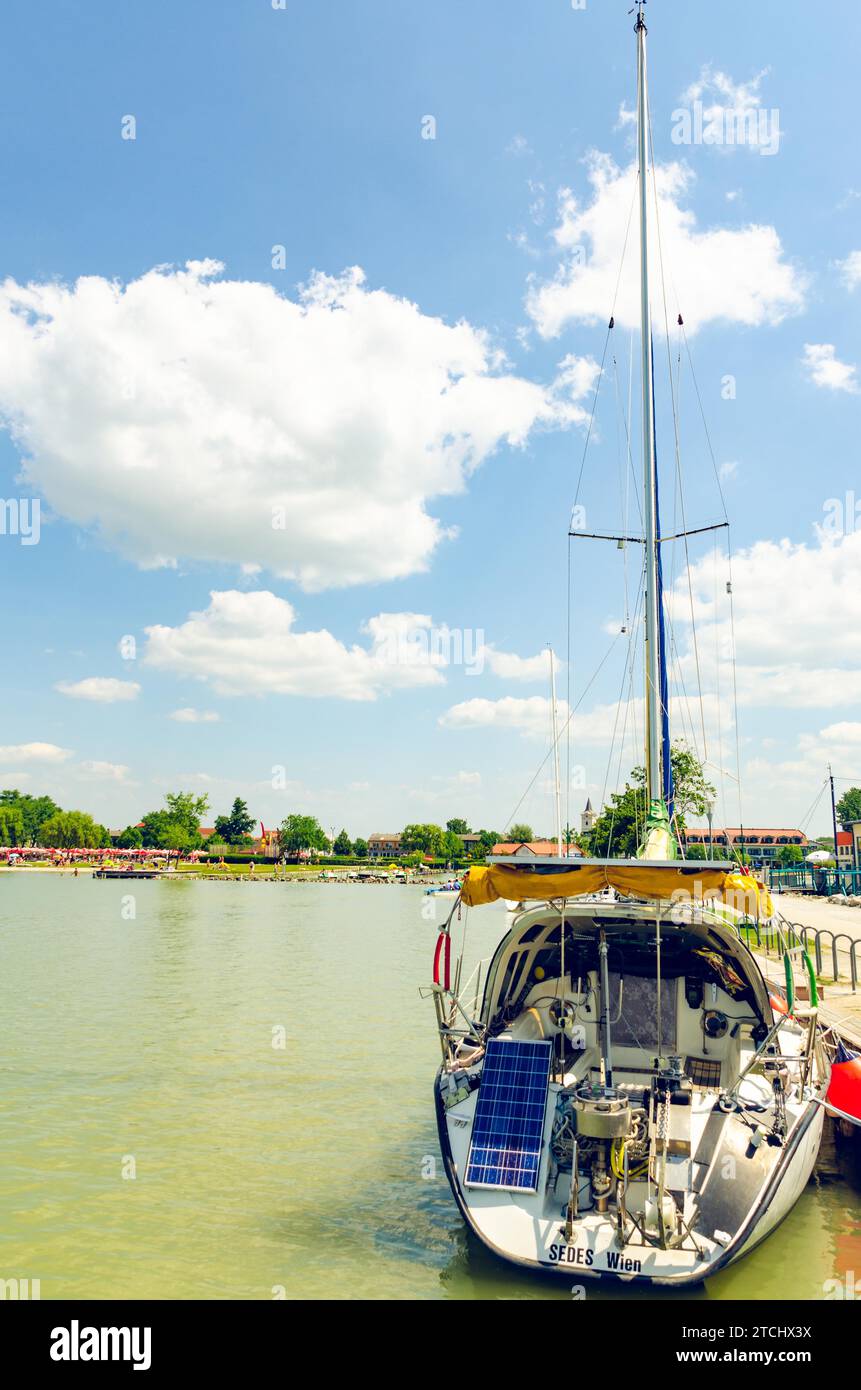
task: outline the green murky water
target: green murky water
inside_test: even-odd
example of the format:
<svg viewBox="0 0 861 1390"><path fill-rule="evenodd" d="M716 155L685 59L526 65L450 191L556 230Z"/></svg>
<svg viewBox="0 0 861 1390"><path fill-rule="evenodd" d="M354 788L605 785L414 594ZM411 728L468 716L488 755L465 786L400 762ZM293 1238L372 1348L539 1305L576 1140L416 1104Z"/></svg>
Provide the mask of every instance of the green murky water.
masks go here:
<svg viewBox="0 0 861 1390"><path fill-rule="evenodd" d="M42 1297L270 1299L275 1289L300 1298L538 1299L572 1297L565 1281L527 1275L500 1264L466 1235L437 1160L437 1177L423 1177L437 1148L431 1089L438 1056L432 1003L417 994L429 977L435 931L419 889L390 886L101 882L36 874L3 874L0 878L0 1278L40 1278ZM812 1184L786 1222L757 1252L694 1295L709 1298L822 1299L824 1282L861 1269L861 1195L855 1182ZM470 916L469 957L489 955L503 926L502 914L488 908ZM134 893L136 916L124 917L124 895Z"/></svg>

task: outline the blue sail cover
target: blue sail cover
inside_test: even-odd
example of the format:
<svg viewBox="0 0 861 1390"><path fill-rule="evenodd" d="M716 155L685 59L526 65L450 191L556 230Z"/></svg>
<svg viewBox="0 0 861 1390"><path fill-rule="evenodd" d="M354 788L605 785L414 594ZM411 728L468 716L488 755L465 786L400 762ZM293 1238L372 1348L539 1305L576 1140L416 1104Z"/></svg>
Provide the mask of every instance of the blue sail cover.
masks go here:
<svg viewBox="0 0 861 1390"><path fill-rule="evenodd" d="M671 822L674 814L674 789L671 758L671 747L669 725L668 686L663 578L662 571L662 546L657 544L657 596L659 651L659 670L661 718L662 772L662 793ZM660 523L655 400L654 385L654 340L651 345L652 362L653 436L655 507L656 535L660 541Z"/></svg>

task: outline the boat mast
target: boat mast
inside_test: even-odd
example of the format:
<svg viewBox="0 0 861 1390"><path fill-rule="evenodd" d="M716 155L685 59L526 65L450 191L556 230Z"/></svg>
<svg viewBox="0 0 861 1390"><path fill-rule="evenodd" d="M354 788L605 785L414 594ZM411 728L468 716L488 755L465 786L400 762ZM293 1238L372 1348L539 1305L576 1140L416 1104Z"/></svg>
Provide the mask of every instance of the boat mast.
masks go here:
<svg viewBox="0 0 861 1390"><path fill-rule="evenodd" d="M649 290L648 235L648 123L646 45L647 30L643 14L643 0L638 0L635 30L638 44L638 128L641 291L642 395L645 544L645 656L646 696L646 790L649 804L662 799L660 663L659 643L657 526L652 341Z"/></svg>
<svg viewBox="0 0 861 1390"><path fill-rule="evenodd" d="M559 857L563 856L562 833L561 789L559 759L557 705L554 654L552 647L548 645L550 668L552 729L555 775L555 803L557 850Z"/></svg>

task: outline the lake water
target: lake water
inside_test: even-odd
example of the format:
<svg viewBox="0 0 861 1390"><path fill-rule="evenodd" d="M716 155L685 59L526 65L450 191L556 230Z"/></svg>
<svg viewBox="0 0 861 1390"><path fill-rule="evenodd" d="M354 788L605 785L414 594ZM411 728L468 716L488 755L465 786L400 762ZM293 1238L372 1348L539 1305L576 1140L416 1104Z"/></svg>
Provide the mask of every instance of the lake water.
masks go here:
<svg viewBox="0 0 861 1390"><path fill-rule="evenodd" d="M0 1106L0 1278L40 1278L42 1298L272 1298L282 1289L289 1298L526 1299L571 1298L566 1282L522 1273L499 1263L467 1235L449 1193L438 1154L431 1090L439 1055L432 1001L418 996L429 980L436 930L421 890L399 886L108 881L8 872L0 876ZM693 1296L714 1299L822 1299L824 1281L861 1268L861 1195L853 1184L833 1181L811 1185L787 1221L758 1251ZM488 956L503 929L503 914L492 907L470 914L468 957ZM642 1296L628 1289L610 1294L588 1285L589 1298Z"/></svg>

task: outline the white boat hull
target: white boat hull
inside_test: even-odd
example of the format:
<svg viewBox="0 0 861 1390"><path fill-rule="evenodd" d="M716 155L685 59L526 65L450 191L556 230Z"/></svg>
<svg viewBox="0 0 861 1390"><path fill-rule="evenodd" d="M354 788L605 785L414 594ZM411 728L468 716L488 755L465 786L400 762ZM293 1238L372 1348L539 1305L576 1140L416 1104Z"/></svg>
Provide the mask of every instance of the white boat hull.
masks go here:
<svg viewBox="0 0 861 1390"><path fill-rule="evenodd" d="M471 1124L459 1106L447 1112L435 1086L440 1141L448 1179L458 1206L470 1230L497 1256L516 1265L572 1278L619 1280L678 1286L696 1284L744 1256L768 1236L791 1211L813 1173L822 1136L824 1109L812 1100L798 1114L781 1149L767 1146L750 1158L737 1142L716 1148L701 1194L704 1208L718 1211L729 1230L713 1226L709 1231L693 1228L698 1249L664 1249L635 1241L620 1247L612 1221L587 1212L576 1224L571 1240L565 1238L563 1207L547 1215L543 1197L467 1188L463 1181ZM733 1177L728 1169L733 1158L742 1165ZM716 1184L717 1199L708 1200L709 1184ZM755 1162L758 1169L744 1170Z"/></svg>

